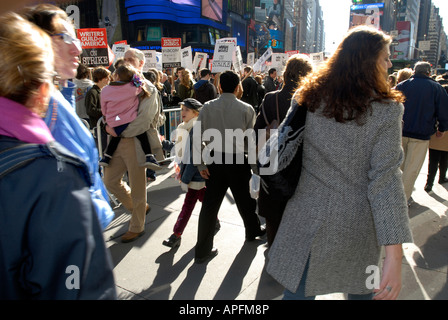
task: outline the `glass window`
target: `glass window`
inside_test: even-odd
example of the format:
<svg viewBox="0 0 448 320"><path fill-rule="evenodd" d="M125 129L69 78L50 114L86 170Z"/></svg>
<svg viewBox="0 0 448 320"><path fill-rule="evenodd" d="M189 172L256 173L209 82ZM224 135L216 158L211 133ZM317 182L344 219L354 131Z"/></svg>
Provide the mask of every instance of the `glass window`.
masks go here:
<svg viewBox="0 0 448 320"><path fill-rule="evenodd" d="M196 27L195 29L190 29L183 32L182 34L182 38L184 43L198 43L199 41L199 33Z"/></svg>
<svg viewBox="0 0 448 320"><path fill-rule="evenodd" d="M145 41L146 37L145 27L141 26L143 27L138 27L137 30L137 41Z"/></svg>
<svg viewBox="0 0 448 320"><path fill-rule="evenodd" d="M208 39L208 35L207 31L201 31L201 43L203 44L207 44L209 43Z"/></svg>
<svg viewBox="0 0 448 320"><path fill-rule="evenodd" d="M209 35L210 43L211 45L215 45L215 33L214 29L210 28L209 29Z"/></svg>
<svg viewBox="0 0 448 320"><path fill-rule="evenodd" d="M146 40L149 41L160 41L161 37L161 28L157 26L158 27L153 26L149 26L147 29L147 36Z"/></svg>

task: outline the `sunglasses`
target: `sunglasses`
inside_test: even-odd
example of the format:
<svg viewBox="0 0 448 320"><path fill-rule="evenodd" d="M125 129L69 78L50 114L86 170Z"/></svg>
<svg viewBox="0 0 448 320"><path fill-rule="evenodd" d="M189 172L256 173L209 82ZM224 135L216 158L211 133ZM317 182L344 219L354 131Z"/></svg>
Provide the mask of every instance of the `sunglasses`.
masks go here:
<svg viewBox="0 0 448 320"><path fill-rule="evenodd" d="M75 38L74 38L70 35L66 33L56 33L58 34L53 34L50 36L59 36L63 41L65 43L70 45L70 44L74 43L76 46L81 47L81 43L79 39Z"/></svg>

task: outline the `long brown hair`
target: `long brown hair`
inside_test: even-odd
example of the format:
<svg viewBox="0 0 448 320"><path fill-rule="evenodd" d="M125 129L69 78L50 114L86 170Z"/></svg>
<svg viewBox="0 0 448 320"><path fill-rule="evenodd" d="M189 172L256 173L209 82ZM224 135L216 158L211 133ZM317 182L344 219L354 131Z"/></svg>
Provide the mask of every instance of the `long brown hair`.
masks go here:
<svg viewBox="0 0 448 320"><path fill-rule="evenodd" d="M182 70L182 75L181 84L185 86L188 90L192 89L192 75L190 71L186 69Z"/></svg>
<svg viewBox="0 0 448 320"><path fill-rule="evenodd" d="M305 80L297 96L298 103L305 105L309 111L315 112L324 102L323 115L342 123L354 120L361 125L365 116L371 109L371 103L377 101L385 102L392 100L400 102L404 101L402 94L390 88L387 82L387 75L378 63L381 52L391 44L391 38L382 32L370 27L363 26L352 29L344 39L328 62Z"/></svg>

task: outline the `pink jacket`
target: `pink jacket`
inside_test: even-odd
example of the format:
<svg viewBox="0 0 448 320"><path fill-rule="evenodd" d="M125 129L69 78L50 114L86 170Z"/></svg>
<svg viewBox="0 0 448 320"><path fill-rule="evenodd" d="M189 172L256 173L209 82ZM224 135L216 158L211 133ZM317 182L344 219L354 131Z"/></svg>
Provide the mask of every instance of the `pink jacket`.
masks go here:
<svg viewBox="0 0 448 320"><path fill-rule="evenodd" d="M106 123L111 127L115 127L132 122L137 116L139 103L138 94L142 91L141 87L136 87L131 83L126 83L114 82L102 89L100 99L102 113Z"/></svg>

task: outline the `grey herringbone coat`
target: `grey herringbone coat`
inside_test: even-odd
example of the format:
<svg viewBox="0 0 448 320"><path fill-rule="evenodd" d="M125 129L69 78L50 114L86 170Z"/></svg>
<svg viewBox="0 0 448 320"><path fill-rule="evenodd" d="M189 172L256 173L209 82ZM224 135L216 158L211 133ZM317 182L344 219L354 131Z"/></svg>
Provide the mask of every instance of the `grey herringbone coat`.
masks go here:
<svg viewBox="0 0 448 320"><path fill-rule="evenodd" d="M404 108L402 104L394 103L372 103L372 110L363 126L359 126L354 121L340 124L317 113L308 112L304 137L303 165L301 177L295 193L288 203L278 232L269 253L269 260L267 271L280 283L290 291L295 292L299 284L304 268L309 256L310 260L308 275L306 281L306 296L337 292L364 294L371 292L366 285L366 280L372 273L366 273L367 266L379 264L381 246L412 242L412 235L409 227L408 210L402 182L400 167L403 157L403 151L401 145L401 122Z"/></svg>

